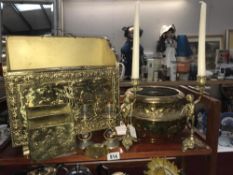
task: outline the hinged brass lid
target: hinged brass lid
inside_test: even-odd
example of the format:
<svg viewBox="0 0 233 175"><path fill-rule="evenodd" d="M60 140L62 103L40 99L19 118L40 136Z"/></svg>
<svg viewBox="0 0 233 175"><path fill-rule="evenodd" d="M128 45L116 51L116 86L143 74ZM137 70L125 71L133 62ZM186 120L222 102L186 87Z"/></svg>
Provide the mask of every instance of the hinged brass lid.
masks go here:
<svg viewBox="0 0 233 175"><path fill-rule="evenodd" d="M7 71L27 70L32 69L58 68L65 67L93 66L114 66L116 63L116 58L115 54L110 47L109 43L106 39L102 38L78 37L53 37L31 36L8 36L7 39L6 49L7 55Z"/></svg>

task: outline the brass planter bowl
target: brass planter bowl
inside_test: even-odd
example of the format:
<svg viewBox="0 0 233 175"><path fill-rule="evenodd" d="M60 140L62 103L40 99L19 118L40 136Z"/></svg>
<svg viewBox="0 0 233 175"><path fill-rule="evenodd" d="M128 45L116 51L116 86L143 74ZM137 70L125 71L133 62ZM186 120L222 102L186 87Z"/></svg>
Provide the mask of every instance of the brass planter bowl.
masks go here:
<svg viewBox="0 0 233 175"><path fill-rule="evenodd" d="M136 128L138 135L144 136L146 135L155 136L164 136L168 137L173 135L183 130L185 124L186 118L183 112L183 108L186 102L184 94L179 90L171 87L159 86L145 86L143 87L139 87L136 93L136 101L134 105L133 116L133 123ZM133 89L129 89L129 93L133 93Z"/></svg>

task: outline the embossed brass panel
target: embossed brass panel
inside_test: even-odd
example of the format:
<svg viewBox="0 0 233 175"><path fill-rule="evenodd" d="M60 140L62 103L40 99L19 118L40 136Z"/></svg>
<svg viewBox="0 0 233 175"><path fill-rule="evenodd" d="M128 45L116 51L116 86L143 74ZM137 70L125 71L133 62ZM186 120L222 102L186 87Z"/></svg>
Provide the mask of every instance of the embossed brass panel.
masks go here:
<svg viewBox="0 0 233 175"><path fill-rule="evenodd" d="M7 63L4 67L4 75L8 106L12 140L13 146L29 146L31 157L36 160L47 159L64 153L68 151L72 151L75 145L75 135L86 132L95 131L108 128L110 122L103 115L105 111L107 104L111 103L116 113L118 111L119 103L119 79L118 68L116 65L116 57L106 40L102 38L91 38L33 37L9 37L7 40ZM88 106L88 118L84 121L81 112L84 104ZM111 120L111 125L115 126L117 119ZM51 145L55 149L51 150L46 146ZM46 135L48 135L54 139L49 139ZM36 48L42 52L34 51Z"/></svg>
<svg viewBox="0 0 233 175"><path fill-rule="evenodd" d="M29 107L27 108L27 112L28 128L42 128L46 126L54 126L67 123L72 123L74 122L74 118L71 114L71 110L69 105L58 105L41 106L37 107Z"/></svg>
<svg viewBox="0 0 233 175"><path fill-rule="evenodd" d="M47 127L45 126L42 128L28 129L30 156L33 160L45 160L60 155L67 153L69 153L75 149L76 148L76 144L74 128L73 124L65 124L63 125L56 125L56 127L52 126Z"/></svg>

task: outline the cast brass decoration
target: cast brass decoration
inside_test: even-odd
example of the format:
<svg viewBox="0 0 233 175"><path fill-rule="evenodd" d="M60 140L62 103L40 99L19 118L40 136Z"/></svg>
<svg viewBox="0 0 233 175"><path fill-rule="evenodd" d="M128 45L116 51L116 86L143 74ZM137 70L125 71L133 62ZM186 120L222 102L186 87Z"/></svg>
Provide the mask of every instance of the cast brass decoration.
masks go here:
<svg viewBox="0 0 233 175"><path fill-rule="evenodd" d="M132 144L138 140L132 136L131 135L129 128L127 126L126 136L125 134L122 138L122 143L126 150L129 150L132 145L134 145Z"/></svg>
<svg viewBox="0 0 233 175"><path fill-rule="evenodd" d="M177 166L166 159L162 158L155 158L153 159L147 164L148 169L149 170L144 173L144 174L149 175L178 175L180 174L180 170L178 170Z"/></svg>
<svg viewBox="0 0 233 175"><path fill-rule="evenodd" d="M186 113L187 117L187 124L190 124L190 136L189 136L183 140L182 145L182 150L185 151L189 149L193 149L199 145L200 145L200 143L197 138L194 137L194 123L195 117L194 113L196 105L196 104L200 102L202 97L204 94L205 87L206 81L206 77L204 76L198 76L197 79L199 90L200 95L195 101L194 96L193 96L189 94L186 96L186 100L189 102L184 106L184 112Z"/></svg>
<svg viewBox="0 0 233 175"><path fill-rule="evenodd" d="M19 146L24 146L28 147L32 158L36 160L45 159L53 157L74 149L76 139L76 135L108 128L109 124L112 126L116 125L117 119L109 120L103 117L104 110L109 102L117 114L119 103L119 78L118 68L116 65L116 57L109 45L108 40L101 38L78 38L56 37L7 37L7 62L4 68L4 74L8 106L11 131L12 144L14 147ZM88 105L88 118L84 121L82 118L81 111L84 104Z"/></svg>
<svg viewBox="0 0 233 175"><path fill-rule="evenodd" d="M118 102L118 92L117 85L111 80L116 79L117 75L114 67L110 68L79 70L64 70L48 72L22 72L18 73L12 72L5 75L5 81L8 98L8 102L10 111L12 131L13 136L12 138L15 146L23 145L27 143L27 129L28 125L27 110L29 114L33 112L40 116L36 117L41 119L45 115L60 115L59 111L63 116L65 108L54 108L50 114L46 110L50 105L57 106L64 104L70 105L72 115L75 125L75 132L79 133L98 130L106 128L110 122L100 115L105 112L102 106L106 106L109 101L112 101L116 109ZM88 118L87 125L82 122L80 114L83 102L89 105L91 110L89 112L92 117ZM36 113L36 109L40 108L45 110L43 115L43 111L39 110ZM59 117L56 117L55 126L59 121ZM113 126L115 121L111 121Z"/></svg>
<svg viewBox="0 0 233 175"><path fill-rule="evenodd" d="M169 87L161 86L146 86L142 87L137 91L135 104L134 105L133 116L140 119L145 120L147 120L153 122L163 122L176 120L186 116L182 113L182 112L184 104L185 104L184 95L182 92L177 89ZM129 93L133 93L133 89L129 89Z"/></svg>
<svg viewBox="0 0 233 175"><path fill-rule="evenodd" d="M27 175L56 175L57 171L57 169L53 167L41 167L34 170L30 170L32 171L27 172Z"/></svg>
<svg viewBox="0 0 233 175"><path fill-rule="evenodd" d="M169 137L176 134L184 129L186 120L186 116L183 110L186 103L184 94L179 90L171 87L159 86L138 86L135 92L135 87L127 90L124 101L123 105L121 107L122 115L124 118L128 118L132 119L132 122L136 129L139 136L143 137L150 136L148 137L155 136L162 136Z"/></svg>
<svg viewBox="0 0 233 175"><path fill-rule="evenodd" d="M63 125L56 125L56 127L53 126L33 129L29 129L28 133L29 135L29 139L30 157L34 160L44 160L56 157L56 156L64 154L73 150L73 152L76 146L74 127L72 124L65 124Z"/></svg>

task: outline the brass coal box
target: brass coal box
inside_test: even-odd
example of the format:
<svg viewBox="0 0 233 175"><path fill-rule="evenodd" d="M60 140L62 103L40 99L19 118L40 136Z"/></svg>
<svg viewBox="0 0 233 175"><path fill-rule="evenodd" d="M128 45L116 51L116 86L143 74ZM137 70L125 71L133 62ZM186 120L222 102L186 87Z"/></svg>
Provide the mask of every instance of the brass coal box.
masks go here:
<svg viewBox="0 0 233 175"><path fill-rule="evenodd" d="M166 138L175 134L180 133L184 127L186 123L186 118L185 114L183 110L186 103L185 95L179 90L175 88L162 86L148 86L140 87L140 85L136 91L136 100L134 106L132 117L133 123L138 133L139 137L160 138ZM133 88L126 93L135 93Z"/></svg>
<svg viewBox="0 0 233 175"><path fill-rule="evenodd" d="M10 123L12 143L13 147L22 146L25 154L30 153L31 158L35 160L47 159L74 150L76 143L76 135L80 134L104 129L109 127L109 121L114 126L117 120L107 120L103 115L106 106L110 103L117 112L119 104L119 76L116 56L107 40L103 38L73 37L39 37L12 36L7 37L6 50L7 55L4 70L4 75L8 106ZM89 117L83 120L82 113L83 105L87 106Z"/></svg>

